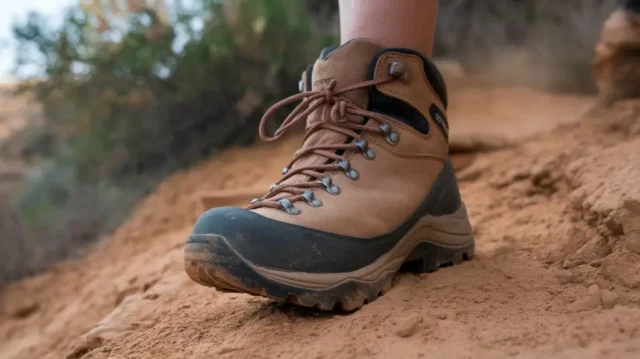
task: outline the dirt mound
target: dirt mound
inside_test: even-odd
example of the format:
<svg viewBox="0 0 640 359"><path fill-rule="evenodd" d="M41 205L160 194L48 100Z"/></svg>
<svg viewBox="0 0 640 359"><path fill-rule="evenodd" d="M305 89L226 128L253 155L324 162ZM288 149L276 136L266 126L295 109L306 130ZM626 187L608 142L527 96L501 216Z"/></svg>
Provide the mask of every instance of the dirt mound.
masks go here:
<svg viewBox="0 0 640 359"><path fill-rule="evenodd" d="M2 296L4 312L0 318L0 358L153 358L160 357L283 358L426 357L482 358L515 357L635 358L640 356L640 154L640 103L627 102L575 124L576 115L586 103L585 99L552 96L523 89L504 89L462 91L452 110L453 127L460 134L492 131L513 141L512 147L471 157L459 172L461 187L477 238L477 257L467 263L430 274L402 274L397 277L392 291L352 315L323 313L278 304L248 295L220 292L194 284L183 274L182 246L194 220L202 210L202 196L214 201L234 193L237 199L226 197L227 204L238 205L256 188L266 188L287 161L297 139L278 145L228 151L201 166L170 178L136 210L131 220L82 260L68 261L41 275L12 285ZM515 104L541 103L520 116Z"/></svg>

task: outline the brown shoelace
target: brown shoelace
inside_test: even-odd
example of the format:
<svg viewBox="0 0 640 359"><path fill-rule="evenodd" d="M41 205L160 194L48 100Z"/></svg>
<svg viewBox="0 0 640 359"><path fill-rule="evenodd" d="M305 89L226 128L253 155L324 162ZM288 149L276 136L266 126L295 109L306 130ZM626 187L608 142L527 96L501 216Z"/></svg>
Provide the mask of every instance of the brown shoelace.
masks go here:
<svg viewBox="0 0 640 359"><path fill-rule="evenodd" d="M278 183L273 185L268 193L260 199L256 199L246 208L253 209L261 207L280 208L286 207L297 201L305 200L310 203L310 198L304 196L305 192L315 188L325 188L332 183L327 180L324 172L341 171L349 172L348 165L344 166L349 151L366 151L365 147L356 145L357 141L362 139L361 132L367 132L385 134L389 132L389 127L382 128L363 125L363 118L376 121L380 124L388 122L391 118L382 114L362 109L351 101L338 95L354 90L382 84L392 81L396 78L392 76L385 79L366 81L336 90L336 79L331 80L324 89L296 94L278 102L268 109L262 118L259 127L259 135L262 140L268 142L277 141L292 127L300 121L306 120L307 116L317 109L322 107L322 121L314 125L307 130L304 140L320 129L335 131L353 139L351 143L329 144L323 144L312 146L304 146L297 151L293 158L283 171L283 176ZM266 133L266 125L271 116L278 110L292 103L303 100L287 117L271 138ZM318 155L334 161L328 163L291 169L294 163L304 157L312 154ZM280 183L298 174L306 175L309 180L293 183ZM286 205L270 199L283 192L291 195L285 197ZM358 120L349 119L348 114L357 116ZM337 155L340 150L344 151L342 155ZM338 165L342 162L343 166Z"/></svg>

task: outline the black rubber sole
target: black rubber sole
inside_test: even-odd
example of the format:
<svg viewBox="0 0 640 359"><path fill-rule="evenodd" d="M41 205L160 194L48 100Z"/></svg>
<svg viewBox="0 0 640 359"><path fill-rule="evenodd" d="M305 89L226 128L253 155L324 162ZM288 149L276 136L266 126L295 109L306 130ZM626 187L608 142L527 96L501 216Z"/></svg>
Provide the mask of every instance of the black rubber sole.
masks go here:
<svg viewBox="0 0 640 359"><path fill-rule="evenodd" d="M393 278L398 271L385 273L375 281L367 282L351 279L329 288L319 290L288 285L270 279L255 271L232 249L222 236L190 237L185 248L185 269L190 278L200 284L223 290L242 292L270 298L279 301L322 310L336 310L353 311L374 300L391 289ZM445 247L429 242L420 242L405 259L402 269L409 270L417 273L432 272L442 267L450 266L471 259L474 253L474 243L461 247Z"/></svg>

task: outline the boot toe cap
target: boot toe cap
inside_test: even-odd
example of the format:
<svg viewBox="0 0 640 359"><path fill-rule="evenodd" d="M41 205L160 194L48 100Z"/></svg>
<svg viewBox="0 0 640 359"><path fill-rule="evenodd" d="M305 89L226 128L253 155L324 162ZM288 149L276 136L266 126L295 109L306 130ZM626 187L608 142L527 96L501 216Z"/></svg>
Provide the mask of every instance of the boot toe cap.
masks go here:
<svg viewBox="0 0 640 359"><path fill-rule="evenodd" d="M344 236L312 229L274 220L245 209L230 207L221 207L209 210L200 216L187 243L201 243L215 241L230 248L240 259L257 266L288 271L313 272L343 272L355 270L375 260L389 244L387 240L363 239Z"/></svg>

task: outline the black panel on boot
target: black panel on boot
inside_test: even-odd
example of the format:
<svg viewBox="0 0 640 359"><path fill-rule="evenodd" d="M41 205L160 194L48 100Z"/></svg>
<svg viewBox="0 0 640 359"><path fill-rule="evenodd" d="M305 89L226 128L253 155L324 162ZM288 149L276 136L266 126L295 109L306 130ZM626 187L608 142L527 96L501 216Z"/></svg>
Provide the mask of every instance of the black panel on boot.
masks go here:
<svg viewBox="0 0 640 359"><path fill-rule="evenodd" d="M274 220L245 209L229 207L214 208L206 212L199 218L187 243L196 243L208 241L202 236L213 235L223 237L228 244L245 259L258 266L282 270L316 273L333 273L354 271L371 263L388 251L425 215L441 216L454 213L461 205L460 195L452 164L448 160L420 207L399 227L392 232L373 238L358 238L312 229Z"/></svg>
<svg viewBox="0 0 640 359"><path fill-rule="evenodd" d="M332 47L327 47L322 50L320 54L319 59L324 60L326 59L328 55L339 47L331 46ZM343 44L342 46L344 46Z"/></svg>
<svg viewBox="0 0 640 359"><path fill-rule="evenodd" d="M418 131L425 134L429 132L429 126L428 122L420 112L410 105L401 100L386 95L377 90L377 88L372 87L370 91L370 96L368 110L383 113L397 118L410 125ZM446 110L448 103L446 87L443 77L431 61L417 52L409 49L397 48L389 48L378 52L371 62L369 69L369 79L373 79L376 66L379 59L383 54L390 52L397 52L419 56L423 63L425 73L430 84L440 98ZM448 128L443 127L442 130L447 134Z"/></svg>
<svg viewBox="0 0 640 359"><path fill-rule="evenodd" d="M305 74L306 76L306 88L303 90L307 91L311 91L312 89L312 83L313 65L311 64L307 66Z"/></svg>

